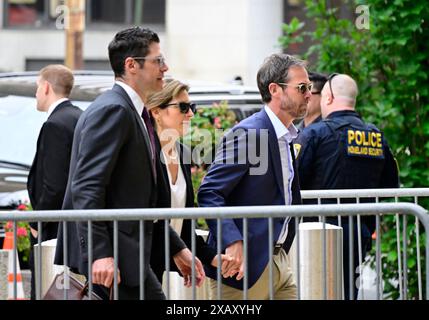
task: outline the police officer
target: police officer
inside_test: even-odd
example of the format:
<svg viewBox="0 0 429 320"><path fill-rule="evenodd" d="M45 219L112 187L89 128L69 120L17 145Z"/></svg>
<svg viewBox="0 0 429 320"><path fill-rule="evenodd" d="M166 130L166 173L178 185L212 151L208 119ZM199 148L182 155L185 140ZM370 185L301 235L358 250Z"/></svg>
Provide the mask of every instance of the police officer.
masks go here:
<svg viewBox="0 0 429 320"><path fill-rule="evenodd" d="M394 188L399 186L399 182L397 166L383 134L375 125L365 123L354 109L358 92L357 84L350 76L343 74L332 74L323 88L321 94L321 109L323 120L304 129L299 135L294 144L297 161L300 182L302 190L338 189ZM349 229L348 218L343 217L342 222L344 241L343 247L345 298L354 298L349 296ZM371 236L375 229L375 217L361 217L362 258L371 247ZM354 270L359 266L358 241L356 225L356 219L354 219ZM327 218L327 223L338 224L338 218ZM373 198L360 199L360 202L374 202ZM351 293L356 299L357 293L356 285ZM345 199L340 202L356 202L356 199ZM354 271L354 283L356 283L357 275ZM333 202L328 200L322 203Z"/></svg>

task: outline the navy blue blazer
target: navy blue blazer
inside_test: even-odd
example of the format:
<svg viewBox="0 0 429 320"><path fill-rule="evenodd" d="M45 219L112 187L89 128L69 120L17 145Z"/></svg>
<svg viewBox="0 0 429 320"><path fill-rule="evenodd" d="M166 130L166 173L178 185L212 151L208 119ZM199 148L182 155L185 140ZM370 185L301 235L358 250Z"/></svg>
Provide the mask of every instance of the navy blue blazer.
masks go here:
<svg viewBox="0 0 429 320"><path fill-rule="evenodd" d="M264 109L242 121L226 134L218 148L215 159L203 181L198 193L198 202L200 207L246 206L285 205L283 181L280 155L277 138L274 128L266 112ZM267 265L269 256L268 245L268 219L264 218L248 219L248 287L252 287L259 278ZM222 219L222 247L223 253L229 245L238 240L243 240L243 219ZM215 219L208 222L210 230L208 245L217 248L217 223ZM298 175L296 172L292 185L292 204L300 204L301 200L299 186ZM289 222L287 239L283 247L288 253L295 234L295 224L293 219ZM278 239L284 222L284 218L277 218L273 220L274 230L274 243ZM234 278L223 279L223 283L239 289L243 289L243 280L238 281ZM258 164L249 155L244 162L240 156L245 150L248 155L255 154L260 156L263 160ZM206 265L206 274L216 280L216 268ZM258 166L266 169L263 174L254 172ZM290 144L295 172L295 159L292 146ZM248 141L246 145L242 142Z"/></svg>

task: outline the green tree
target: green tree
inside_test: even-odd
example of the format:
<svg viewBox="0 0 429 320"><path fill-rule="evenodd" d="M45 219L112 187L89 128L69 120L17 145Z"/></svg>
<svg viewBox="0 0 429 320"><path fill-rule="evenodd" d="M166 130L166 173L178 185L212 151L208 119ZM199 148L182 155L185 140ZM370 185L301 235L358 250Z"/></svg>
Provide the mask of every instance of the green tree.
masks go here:
<svg viewBox="0 0 429 320"><path fill-rule="evenodd" d="M401 185L407 187L421 187L429 185L429 92L428 84L429 64L429 7L426 0L396 0L388 2L384 0L364 0L344 1L342 9L347 8L354 13L358 5L369 5L369 29L359 30L354 21L339 18L339 7L327 7L328 1L322 0L313 1L305 0L306 17L315 21L316 29L310 32L303 32L304 24L296 19L282 28L286 32L279 41L287 51L287 45L311 40L312 44L303 57L313 62L309 68L327 73L336 72L349 74L357 81L360 91L356 108L366 120L375 124L382 129L399 164ZM384 259L383 263L385 279L397 278L395 225L392 219L384 218L382 238ZM408 232L409 256L408 266L414 268L416 262L414 230L409 224ZM417 297L416 274L408 273L409 287L408 296ZM386 283L385 291L393 298L397 298L397 289L392 283Z"/></svg>

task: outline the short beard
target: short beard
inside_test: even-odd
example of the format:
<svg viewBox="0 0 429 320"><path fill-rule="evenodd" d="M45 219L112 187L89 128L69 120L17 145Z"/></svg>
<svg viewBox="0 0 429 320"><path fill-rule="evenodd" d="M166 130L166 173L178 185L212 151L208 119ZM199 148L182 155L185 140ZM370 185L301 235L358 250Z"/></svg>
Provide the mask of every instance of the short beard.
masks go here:
<svg viewBox="0 0 429 320"><path fill-rule="evenodd" d="M282 104L281 109L286 112L292 117L295 119L300 119L304 118L307 113L307 108L301 108L301 105L299 105L293 101L286 95L285 100L282 100Z"/></svg>

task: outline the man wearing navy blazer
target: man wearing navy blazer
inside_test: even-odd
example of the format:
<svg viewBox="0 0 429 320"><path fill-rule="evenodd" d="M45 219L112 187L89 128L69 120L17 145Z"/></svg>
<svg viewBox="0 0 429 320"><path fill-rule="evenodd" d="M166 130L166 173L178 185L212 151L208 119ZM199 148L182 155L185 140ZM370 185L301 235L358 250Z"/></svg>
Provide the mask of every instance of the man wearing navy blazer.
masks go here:
<svg viewBox="0 0 429 320"><path fill-rule="evenodd" d="M48 116L40 131L37 143L37 150L28 177L27 188L33 210L61 210L67 183L74 130L82 110L72 104L68 98L73 87L74 78L71 70L62 65L49 65L40 70L37 82L36 98L38 111L47 112ZM43 222L41 230L37 230L37 222L32 222L31 230L30 268L32 272L31 289L31 299L35 298L34 246L37 242L38 231L40 231L42 241L56 238L58 222Z"/></svg>
<svg viewBox="0 0 429 320"><path fill-rule="evenodd" d="M257 74L257 83L265 106L257 113L242 121L226 134L218 148L215 160L204 179L198 193L198 202L200 207L244 206L288 205L301 203L298 176L295 169L295 158L291 142L298 135L292 121L305 115L308 101L311 95L311 86L305 66L305 62L286 54L273 54L266 59ZM269 299L268 236L268 219L248 219L248 299ZM223 282L222 287L222 299L234 300L243 298L243 219L223 219L221 246L224 251L235 258L230 262L224 263L222 267ZM287 218L275 218L273 225L273 259L274 299L296 299L296 289L287 254L294 237L294 223ZM217 221L207 221L210 229L208 245L217 248ZM206 273L210 278L212 295L215 299L217 286L215 268L207 267Z"/></svg>
<svg viewBox="0 0 429 320"><path fill-rule="evenodd" d="M70 165L70 171L63 209L93 209L150 208L158 207L160 197L158 181L160 174L160 163L155 143L156 136L144 104L149 94L161 90L163 86L163 77L168 67L161 52L158 35L151 30L138 27L134 27L119 31L109 45L109 59L115 75L115 84L112 89L102 94L85 110L77 124L75 132ZM94 290L105 299L109 299L109 289L113 284L114 271L113 222L92 221L93 247L93 260L88 260L88 222L70 223L68 227L68 266L84 275L88 275L88 265L91 266ZM138 221L120 221L118 225L118 247L119 299L140 299L140 275L139 244L140 230ZM145 299L165 299L161 286L149 264L153 233L162 232L163 223L155 227L152 221L145 221L144 274L144 287ZM172 254L183 254L183 262L191 265L192 255L178 235L171 228L170 233ZM56 264L63 264L63 229L60 227L56 255Z"/></svg>

